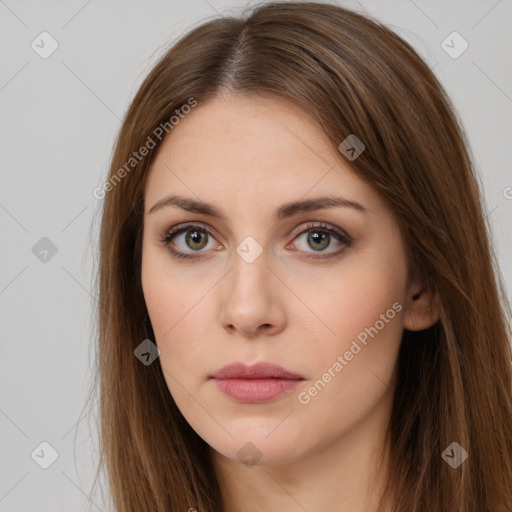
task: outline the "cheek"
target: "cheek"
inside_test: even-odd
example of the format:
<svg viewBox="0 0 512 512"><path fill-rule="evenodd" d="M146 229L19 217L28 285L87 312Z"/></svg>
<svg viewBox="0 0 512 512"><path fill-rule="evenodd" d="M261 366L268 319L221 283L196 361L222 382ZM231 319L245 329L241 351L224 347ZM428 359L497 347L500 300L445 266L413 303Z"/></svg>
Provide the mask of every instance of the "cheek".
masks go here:
<svg viewBox="0 0 512 512"><path fill-rule="evenodd" d="M376 299L370 305L363 294L342 297L341 303L346 300L347 308L336 316L333 311L331 318L331 325L336 334L324 336L307 355L311 370L311 377L306 388L301 389L296 398L298 412L311 430L311 439L319 443L326 443L337 438L341 433L350 431L374 410L382 401L384 396L391 397L397 358L402 334L400 304L396 303L394 309L391 297ZM381 319L380 314L384 315L385 320Z"/></svg>
<svg viewBox="0 0 512 512"><path fill-rule="evenodd" d="M180 327L180 319L184 319L205 292L200 280L187 283L184 277L184 273L179 270L169 254L160 248L150 247L149 243L147 248L143 247L143 254L141 272L142 285L144 297L155 336L162 341Z"/></svg>
<svg viewBox="0 0 512 512"><path fill-rule="evenodd" d="M200 356L200 346L194 341L200 338L193 333L194 324L191 320L195 311L182 293L176 293L176 279L163 279L158 266L150 264L150 258L148 258L146 267L143 262L142 276L143 290L148 313L155 337L152 341L156 344L160 351L159 361L167 387L175 402L181 410L187 410L191 406L189 398L197 393L197 382L191 377L196 375L197 360Z"/></svg>
<svg viewBox="0 0 512 512"><path fill-rule="evenodd" d="M398 264L393 271L383 260L370 263L366 260L361 266L352 265L323 284L321 293L309 294L310 303L315 305L315 313L322 321L322 335L315 337L314 351L307 350L315 375L312 383L318 382L317 391L311 390L312 394L320 398L311 399L325 407L328 402L337 404L332 410L333 414L364 407L379 398L392 378L403 331L402 323L403 309L402 299L405 277Z"/></svg>
<svg viewBox="0 0 512 512"><path fill-rule="evenodd" d="M387 267L372 266L365 262L358 266L352 265L347 267L339 272L333 272L329 278L323 281L320 291L314 292L314 287L308 290L304 288L303 292L308 298L308 303L325 328L321 329L323 338L332 341L326 345L333 347L339 341L338 349L342 348L348 339L352 339L381 319L383 314L386 328L393 324L400 324L399 315L400 305L393 307L394 302L401 304L405 282L405 277L399 272L394 273ZM381 321L377 326L380 330Z"/></svg>
<svg viewBox="0 0 512 512"><path fill-rule="evenodd" d="M205 306L209 305L205 298L212 284L206 276L195 276L193 280L187 280L185 273L181 272L164 251L153 250L150 248L144 252L141 273L143 291L148 313L156 340L154 340L160 351L160 361L170 388L175 386L167 379L171 375L188 381L190 375L197 375L197 363L205 358L205 327L211 326L213 321L211 312L206 311Z"/></svg>

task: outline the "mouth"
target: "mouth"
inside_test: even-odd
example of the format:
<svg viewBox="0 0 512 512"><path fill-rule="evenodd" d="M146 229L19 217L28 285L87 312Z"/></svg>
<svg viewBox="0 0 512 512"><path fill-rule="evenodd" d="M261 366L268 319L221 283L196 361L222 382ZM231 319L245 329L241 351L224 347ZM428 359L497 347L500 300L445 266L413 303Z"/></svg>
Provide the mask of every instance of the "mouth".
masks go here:
<svg viewBox="0 0 512 512"><path fill-rule="evenodd" d="M239 402L248 403L260 403L267 402L293 390L301 381L306 380L301 376L291 372L276 364L263 362L250 366L245 365L242 363L234 363L224 367L209 378L216 382L218 389L231 398Z"/></svg>

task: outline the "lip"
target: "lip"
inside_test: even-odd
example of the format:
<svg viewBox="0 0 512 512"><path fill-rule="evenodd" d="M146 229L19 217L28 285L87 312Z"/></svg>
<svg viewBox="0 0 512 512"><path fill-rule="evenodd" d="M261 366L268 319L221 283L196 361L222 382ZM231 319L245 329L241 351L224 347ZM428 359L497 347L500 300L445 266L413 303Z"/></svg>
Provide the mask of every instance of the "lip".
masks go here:
<svg viewBox="0 0 512 512"><path fill-rule="evenodd" d="M262 362L251 365L246 365L243 363L236 362L223 367L217 372L210 376L215 379L266 379L270 378L279 379L285 379L294 380L303 379L302 375L290 372L278 364Z"/></svg>
<svg viewBox="0 0 512 512"><path fill-rule="evenodd" d="M237 362L226 366L210 377L215 380L218 388L226 395L240 402L247 403L260 403L267 402L293 390L304 378L297 374L292 373L280 366L272 363L262 362L250 366Z"/></svg>

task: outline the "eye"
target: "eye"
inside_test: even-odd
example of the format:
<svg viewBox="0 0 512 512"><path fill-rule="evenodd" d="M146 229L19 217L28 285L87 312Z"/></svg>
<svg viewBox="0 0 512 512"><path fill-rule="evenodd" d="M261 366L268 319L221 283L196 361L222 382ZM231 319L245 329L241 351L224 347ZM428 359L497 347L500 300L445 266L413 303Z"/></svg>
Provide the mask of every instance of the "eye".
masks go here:
<svg viewBox="0 0 512 512"><path fill-rule="evenodd" d="M210 229L204 224L182 224L169 229L160 240L167 248L172 255L181 259L192 259L201 257L203 253L212 248L219 249L223 247L218 244L214 244ZM341 230L323 223L316 224L309 223L294 235L293 241L307 234L305 242L314 251L300 250L309 254L305 257L310 258L326 258L335 256L341 253L345 247L350 246L354 242L352 238ZM333 251L325 251L325 249L332 245L333 238L342 247L341 250ZM290 249L290 244L285 247ZM314 255L315 252L320 254Z"/></svg>
<svg viewBox="0 0 512 512"><path fill-rule="evenodd" d="M207 248L209 242L209 238L214 239L209 230L205 225L191 224L185 224L176 226L167 231L165 235L161 240L167 247L173 256L184 259L189 258L194 258L198 257L189 253L198 252L205 252L201 249ZM177 246L178 250L174 249L172 245ZM218 243L215 247L219 247Z"/></svg>
<svg viewBox="0 0 512 512"><path fill-rule="evenodd" d="M323 223L315 224L309 223L295 236L294 241L304 236L305 245L313 250L313 254L307 250L303 251L310 254L305 257L314 258L324 258L336 256L342 252L344 247L348 247L352 244L353 239L341 230ZM340 250L332 251L324 251L330 246L332 246L333 239L342 247ZM320 254L315 256L315 252Z"/></svg>

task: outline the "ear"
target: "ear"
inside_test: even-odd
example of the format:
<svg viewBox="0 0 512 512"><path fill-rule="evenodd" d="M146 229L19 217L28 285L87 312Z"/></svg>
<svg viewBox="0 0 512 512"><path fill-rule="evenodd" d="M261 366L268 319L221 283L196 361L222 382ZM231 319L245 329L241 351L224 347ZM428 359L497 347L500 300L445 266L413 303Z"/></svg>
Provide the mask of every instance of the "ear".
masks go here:
<svg viewBox="0 0 512 512"><path fill-rule="evenodd" d="M410 331L420 331L428 328L435 324L439 319L440 313L440 303L438 293L427 288L416 282L409 287L405 301L404 328Z"/></svg>

